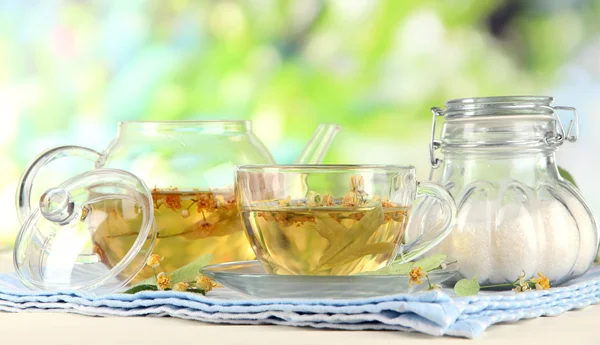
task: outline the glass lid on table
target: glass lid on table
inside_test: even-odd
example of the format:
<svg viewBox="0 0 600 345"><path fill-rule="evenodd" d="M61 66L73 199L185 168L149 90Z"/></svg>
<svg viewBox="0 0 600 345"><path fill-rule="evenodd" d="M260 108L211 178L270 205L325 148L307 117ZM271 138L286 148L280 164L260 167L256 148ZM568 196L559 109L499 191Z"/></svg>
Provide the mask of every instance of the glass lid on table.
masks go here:
<svg viewBox="0 0 600 345"><path fill-rule="evenodd" d="M117 290L130 282L144 265L153 247L156 237L156 228L154 220L151 192L138 178L128 172L111 169L101 169L73 177L58 187L50 189L43 194L37 207L25 219L15 244L14 261L17 274L26 285L32 289L51 290L93 290L97 292L111 292ZM125 236L129 241L119 241L120 251L114 251L110 242Z"/></svg>

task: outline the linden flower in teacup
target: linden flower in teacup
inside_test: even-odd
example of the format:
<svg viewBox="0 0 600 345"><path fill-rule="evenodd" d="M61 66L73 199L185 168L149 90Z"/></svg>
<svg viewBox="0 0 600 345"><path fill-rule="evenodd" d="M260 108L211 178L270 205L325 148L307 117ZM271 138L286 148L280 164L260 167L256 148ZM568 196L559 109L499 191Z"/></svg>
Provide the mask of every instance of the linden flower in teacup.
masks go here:
<svg viewBox="0 0 600 345"><path fill-rule="evenodd" d="M278 201L279 206L291 206L291 196L289 196L285 199L279 200Z"/></svg>
<svg viewBox="0 0 600 345"><path fill-rule="evenodd" d="M208 292L212 290L217 284L210 278L204 275L199 275L196 279L196 283L197 287L205 292Z"/></svg>
<svg viewBox="0 0 600 345"><path fill-rule="evenodd" d="M335 205L335 201L331 194L327 193L322 197L322 205L325 206L330 206Z"/></svg>
<svg viewBox="0 0 600 345"><path fill-rule="evenodd" d="M550 283L549 278L545 276L540 272L538 272L538 277L534 278L531 279L531 282L535 283L536 290L546 290L550 288Z"/></svg>
<svg viewBox="0 0 600 345"><path fill-rule="evenodd" d="M187 291L188 287L189 289L189 284L186 282L180 282L175 284L174 284L172 289L175 291Z"/></svg>
<svg viewBox="0 0 600 345"><path fill-rule="evenodd" d="M226 205L226 202L223 196L221 195L216 195L215 198L217 207L221 207Z"/></svg>
<svg viewBox="0 0 600 345"><path fill-rule="evenodd" d="M421 279L425 277L426 275L422 270L422 266L416 266L418 267L413 267L408 275L409 279L409 286L412 286L412 284L416 284L418 285L422 284L422 283Z"/></svg>
<svg viewBox="0 0 600 345"><path fill-rule="evenodd" d="M151 267L153 268L157 268L163 260L165 258L157 254L152 254L147 260L146 264Z"/></svg>
<svg viewBox="0 0 600 345"><path fill-rule="evenodd" d="M357 192L359 193L363 193L364 191L364 180L363 176L351 176L351 186L352 190Z"/></svg>
<svg viewBox="0 0 600 345"><path fill-rule="evenodd" d="M359 205L360 204L360 200L356 193L352 191L345 195L342 201L342 205L348 207L354 207Z"/></svg>
<svg viewBox="0 0 600 345"><path fill-rule="evenodd" d="M157 287L161 290L165 290L171 288L172 284L171 278L163 272L161 272L156 276L157 282Z"/></svg>
<svg viewBox="0 0 600 345"><path fill-rule="evenodd" d="M313 191L310 191L307 200L308 205L311 206L317 206L321 204L322 200L322 199L321 195Z"/></svg>

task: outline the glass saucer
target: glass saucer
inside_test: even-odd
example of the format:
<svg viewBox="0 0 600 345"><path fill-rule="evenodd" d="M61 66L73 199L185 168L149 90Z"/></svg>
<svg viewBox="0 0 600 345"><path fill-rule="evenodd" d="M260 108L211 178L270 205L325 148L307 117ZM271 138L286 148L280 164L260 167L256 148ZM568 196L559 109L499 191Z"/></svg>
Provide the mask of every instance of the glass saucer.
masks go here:
<svg viewBox="0 0 600 345"><path fill-rule="evenodd" d="M297 275L280 275L268 274L257 260L251 261L234 262L207 266L202 269L203 274L213 279L218 283L226 287L253 297L274 298L325 298L342 299L371 297L421 291L426 289L428 285L425 281L420 285L409 287L407 275L387 275L319 276ZM428 275L432 284L439 284L451 278L458 270L457 264L451 264L444 270L431 271Z"/></svg>

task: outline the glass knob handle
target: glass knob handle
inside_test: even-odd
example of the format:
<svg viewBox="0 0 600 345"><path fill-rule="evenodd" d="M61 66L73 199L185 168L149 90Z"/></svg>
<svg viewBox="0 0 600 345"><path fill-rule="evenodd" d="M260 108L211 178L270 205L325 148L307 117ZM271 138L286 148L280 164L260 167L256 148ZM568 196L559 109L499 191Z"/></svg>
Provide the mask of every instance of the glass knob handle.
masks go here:
<svg viewBox="0 0 600 345"><path fill-rule="evenodd" d="M16 202L19 219L22 223L31 212L31 203L33 184L39 171L48 164L58 159L73 157L79 157L93 162L96 168L101 167L104 163L105 157L100 153L88 148L77 146L60 146L48 150L36 158L25 170L19 181L16 194Z"/></svg>
<svg viewBox="0 0 600 345"><path fill-rule="evenodd" d="M44 218L52 222L63 224L68 223L74 216L76 214L75 205L69 192L63 189L57 188L53 188L46 191L40 198L39 207L40 211Z"/></svg>

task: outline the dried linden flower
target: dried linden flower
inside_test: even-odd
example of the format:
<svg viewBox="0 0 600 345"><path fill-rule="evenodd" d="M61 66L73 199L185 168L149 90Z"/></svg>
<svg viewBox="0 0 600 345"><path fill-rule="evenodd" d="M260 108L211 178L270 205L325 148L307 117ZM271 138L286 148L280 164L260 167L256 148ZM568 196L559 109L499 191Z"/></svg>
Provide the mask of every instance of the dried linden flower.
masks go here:
<svg viewBox="0 0 600 345"><path fill-rule="evenodd" d="M530 288L528 284L527 283L523 285L519 285L512 289L512 291L514 291L516 293L526 292L530 290Z"/></svg>
<svg viewBox="0 0 600 345"><path fill-rule="evenodd" d="M313 191L310 191L309 194L307 202L310 206L313 206L320 205L322 200L321 195Z"/></svg>
<svg viewBox="0 0 600 345"><path fill-rule="evenodd" d="M217 195L215 196L216 202L217 207L224 207L226 204L226 202L223 196L221 195Z"/></svg>
<svg viewBox="0 0 600 345"><path fill-rule="evenodd" d="M187 282L180 282L173 285L173 290L176 291L185 291L188 289L189 285Z"/></svg>
<svg viewBox="0 0 600 345"><path fill-rule="evenodd" d="M190 214L189 210L185 209L181 211L181 215L183 218L187 218L191 215Z"/></svg>
<svg viewBox="0 0 600 345"><path fill-rule="evenodd" d="M425 277L425 273L422 271L422 267L420 266L416 266L418 267L413 267L408 275L409 279L409 286L412 286L412 284L416 284L418 285L422 284L422 283L421 279Z"/></svg>
<svg viewBox="0 0 600 345"><path fill-rule="evenodd" d="M363 176L351 176L351 188L352 190L360 193L364 192L364 180Z"/></svg>
<svg viewBox="0 0 600 345"><path fill-rule="evenodd" d="M210 278L204 275L199 275L196 279L196 283L197 287L205 292L208 292L212 290L217 284Z"/></svg>
<svg viewBox="0 0 600 345"><path fill-rule="evenodd" d="M171 288L172 284L171 278L168 276L163 272L162 272L157 275L157 286L159 289L160 290L165 290Z"/></svg>
<svg viewBox="0 0 600 345"><path fill-rule="evenodd" d="M170 194L172 195L167 195L165 199L165 203L167 206L169 208L173 210L177 210L181 208L181 200L180 196L175 194Z"/></svg>
<svg viewBox="0 0 600 345"><path fill-rule="evenodd" d="M153 268L157 268L163 260L165 258L157 254L151 254L146 263L147 265Z"/></svg>
<svg viewBox="0 0 600 345"><path fill-rule="evenodd" d="M356 194L355 192L350 192L346 194L342 201L342 205L348 207L354 207L359 205L360 201L360 200Z"/></svg>
<svg viewBox="0 0 600 345"><path fill-rule="evenodd" d="M196 234L201 236L202 237L206 237L210 235L215 227L215 224L212 224L205 221L197 222L194 226L194 230Z"/></svg>
<svg viewBox="0 0 600 345"><path fill-rule="evenodd" d="M198 193L196 196L197 209L199 213L200 212L205 209L209 210L217 208L217 204L212 194L213 193Z"/></svg>
<svg viewBox="0 0 600 345"><path fill-rule="evenodd" d="M322 205L325 206L331 206L335 205L335 201L331 194L327 193L322 197Z"/></svg>
<svg viewBox="0 0 600 345"><path fill-rule="evenodd" d="M549 278L545 276L540 272L538 272L538 277L530 279L534 283L535 283L536 290L546 290L550 288L550 283Z"/></svg>
<svg viewBox="0 0 600 345"><path fill-rule="evenodd" d="M289 196L285 199L283 199L278 201L280 207L281 206L291 206L291 197Z"/></svg>
<svg viewBox="0 0 600 345"><path fill-rule="evenodd" d="M530 290L529 283L525 281L525 274L524 270L520 276L519 276L518 280L518 284L512 290L516 293L525 292Z"/></svg>

